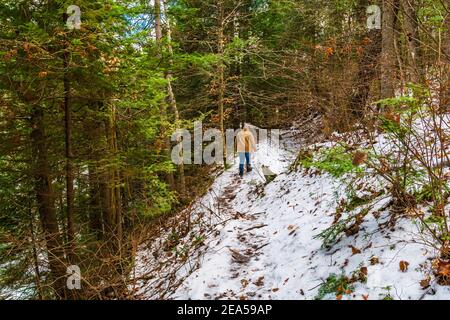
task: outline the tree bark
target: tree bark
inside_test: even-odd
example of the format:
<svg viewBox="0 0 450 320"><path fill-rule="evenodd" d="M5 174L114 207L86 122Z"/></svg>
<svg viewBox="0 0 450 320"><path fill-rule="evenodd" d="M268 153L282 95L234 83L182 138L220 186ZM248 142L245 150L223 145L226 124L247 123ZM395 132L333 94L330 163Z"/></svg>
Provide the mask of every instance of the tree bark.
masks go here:
<svg viewBox="0 0 450 320"><path fill-rule="evenodd" d="M382 17L382 45L381 68L381 99L395 97L396 73L397 75L396 69L395 38L395 30L396 18L398 11L398 0L383 0Z"/></svg>
<svg viewBox="0 0 450 320"><path fill-rule="evenodd" d="M121 250L123 237L121 201L120 190L120 173L117 165L114 163L103 169L105 170L103 177L103 187L107 189L103 191L103 203L106 210L104 212L106 225L113 244L115 249ZM115 114L115 109L112 105L108 110L109 114L105 123L107 144L109 159L114 159L117 155L116 127Z"/></svg>
<svg viewBox="0 0 450 320"><path fill-rule="evenodd" d="M31 202L29 206L30 210L30 232L31 238L32 252L34 268L35 276L35 285L39 300L42 300L43 298L41 282L41 276L39 268L39 261L37 247L36 238L34 228L34 216Z"/></svg>
<svg viewBox="0 0 450 320"><path fill-rule="evenodd" d="M171 41L172 41L172 32L169 15L167 13L167 0L164 0L165 7L166 25L167 39L167 43L169 54L169 66L165 76L167 83L168 98L170 106L174 114L174 118L176 130L180 130L180 118L179 111L177 107L177 103L175 95L173 91L172 82L173 76L172 72L173 64L173 49ZM182 162L178 167L178 173L180 182L179 185L179 191L183 196L186 192L186 185L185 178L184 165Z"/></svg>
<svg viewBox="0 0 450 320"><path fill-rule="evenodd" d="M69 52L65 47L63 60L64 68L64 75L63 79L64 89L64 102L65 124L65 145L66 167L66 207L67 229L67 239L69 250L69 258L71 259L75 251L75 240L74 217L74 183L73 162L72 139L72 114L70 104L70 82L68 77L69 59Z"/></svg>
<svg viewBox="0 0 450 320"><path fill-rule="evenodd" d="M34 176L36 197L39 215L46 244L50 271L53 282L53 287L56 295L62 299L66 298L66 265L64 251L57 219L54 201L54 196L50 173L50 166L48 160L47 138L44 129L43 110L38 106L34 106L31 117L32 126L31 139L35 164Z"/></svg>
<svg viewBox="0 0 450 320"><path fill-rule="evenodd" d="M225 43L225 37L224 33L225 23L225 16L224 0L218 0L218 20L217 51L219 58L218 75L219 73L219 84L218 105L219 121L220 131L222 136L223 146L223 157L225 161L227 152L225 140L224 114L224 100L226 87L225 78L224 51Z"/></svg>
<svg viewBox="0 0 450 320"><path fill-rule="evenodd" d="M410 76L412 81L417 83L423 81L423 70L422 68L419 50L418 25L416 10L416 0L400 0L404 15L404 28L408 49L408 54L410 65Z"/></svg>
<svg viewBox="0 0 450 320"><path fill-rule="evenodd" d="M351 93L349 105L352 114L359 118L364 116L370 91L371 84L377 74L377 67L380 59L381 51L381 42L382 36L380 30L372 30L366 35L369 42L365 47L362 58L359 64L359 69L354 81L352 95Z"/></svg>
<svg viewBox="0 0 450 320"><path fill-rule="evenodd" d="M89 215L89 224L90 230L99 241L105 234L103 222L103 214L104 210L102 204L102 195L105 195L104 189L106 185L99 182L104 177L100 167L101 159L101 150L107 149L103 142L102 136L103 128L103 122L94 118L87 120L85 129L88 137L91 142L89 146L89 161L88 165L89 185L89 202L90 206ZM97 104L91 106L96 114L99 112Z"/></svg>
<svg viewBox="0 0 450 320"><path fill-rule="evenodd" d="M155 20L155 28L156 40L158 48L158 52L160 59L163 59L162 40L162 33L161 10L161 0L154 0ZM160 109L161 118L161 122L160 135L163 140L164 153L167 159L170 159L170 147L171 145L169 136L167 134L167 129L164 123L167 117L167 113L164 104L161 104ZM175 180L173 172L167 172L166 175L167 184L168 183L172 190L175 190Z"/></svg>

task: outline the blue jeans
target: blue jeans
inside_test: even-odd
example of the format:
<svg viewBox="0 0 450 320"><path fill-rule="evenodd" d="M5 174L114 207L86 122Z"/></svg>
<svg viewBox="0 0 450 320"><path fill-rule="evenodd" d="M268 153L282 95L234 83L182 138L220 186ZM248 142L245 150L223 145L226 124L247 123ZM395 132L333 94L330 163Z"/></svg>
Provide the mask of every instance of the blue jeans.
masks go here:
<svg viewBox="0 0 450 320"><path fill-rule="evenodd" d="M250 167L250 153L248 152L239 152L239 157L240 161L239 168L239 174L242 175L244 174L244 169L246 162L248 167L249 165Z"/></svg>

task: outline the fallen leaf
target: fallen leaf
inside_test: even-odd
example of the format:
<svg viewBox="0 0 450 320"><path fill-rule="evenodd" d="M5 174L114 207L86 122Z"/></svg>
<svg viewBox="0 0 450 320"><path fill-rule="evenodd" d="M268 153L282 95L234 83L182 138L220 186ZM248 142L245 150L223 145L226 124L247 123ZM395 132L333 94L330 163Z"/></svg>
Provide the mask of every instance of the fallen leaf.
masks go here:
<svg viewBox="0 0 450 320"><path fill-rule="evenodd" d="M352 250L352 255L360 254L361 252L361 250L353 246L349 246Z"/></svg>
<svg viewBox="0 0 450 320"><path fill-rule="evenodd" d="M433 268L437 279L439 284L444 285L450 285L450 260L444 261L446 260L439 259L435 259L435 261L433 261Z"/></svg>
<svg viewBox="0 0 450 320"><path fill-rule="evenodd" d="M365 299L367 301L369 297L369 295L362 295L364 301Z"/></svg>
<svg viewBox="0 0 450 320"><path fill-rule="evenodd" d="M264 284L264 276L262 276L258 278L256 282L254 282L255 285L259 287L263 286Z"/></svg>
<svg viewBox="0 0 450 320"><path fill-rule="evenodd" d="M374 256L370 258L370 262L372 266L373 265L379 264L379 258L375 256Z"/></svg>
<svg viewBox="0 0 450 320"><path fill-rule="evenodd" d="M420 281L420 286L423 288L421 289L425 289L429 287L430 285L430 280L431 279L427 278L425 279L424 279Z"/></svg>
<svg viewBox="0 0 450 320"><path fill-rule="evenodd" d="M342 300L342 296L343 297L340 293L340 295L336 295L336 299L338 300Z"/></svg>
<svg viewBox="0 0 450 320"><path fill-rule="evenodd" d="M402 272L406 272L408 270L409 262L405 261L400 261L399 266L399 267Z"/></svg>
<svg viewBox="0 0 450 320"><path fill-rule="evenodd" d="M360 271L362 274L367 276L368 274L368 268L366 267L362 267L361 266Z"/></svg>
<svg viewBox="0 0 450 320"><path fill-rule="evenodd" d="M367 161L368 157L367 153L361 152L362 151L358 151L354 153L353 164L355 166L359 166L363 164Z"/></svg>
<svg viewBox="0 0 450 320"><path fill-rule="evenodd" d="M357 281L366 282L367 280L368 271L367 267L361 267L357 275L358 276L353 276L352 280Z"/></svg>

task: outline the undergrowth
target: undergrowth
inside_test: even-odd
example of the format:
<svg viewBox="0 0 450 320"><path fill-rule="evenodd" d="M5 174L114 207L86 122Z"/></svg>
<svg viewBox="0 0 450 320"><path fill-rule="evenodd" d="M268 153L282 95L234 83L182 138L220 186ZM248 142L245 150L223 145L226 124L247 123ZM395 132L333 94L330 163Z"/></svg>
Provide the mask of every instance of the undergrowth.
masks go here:
<svg viewBox="0 0 450 320"><path fill-rule="evenodd" d="M353 155L342 146L338 145L328 149L321 150L318 154L316 160L311 152L305 151L300 153L295 163L295 168L300 165L304 168L314 168L328 173L335 178L339 178L348 173L354 172L352 173L362 172L361 167L355 166L353 163Z"/></svg>

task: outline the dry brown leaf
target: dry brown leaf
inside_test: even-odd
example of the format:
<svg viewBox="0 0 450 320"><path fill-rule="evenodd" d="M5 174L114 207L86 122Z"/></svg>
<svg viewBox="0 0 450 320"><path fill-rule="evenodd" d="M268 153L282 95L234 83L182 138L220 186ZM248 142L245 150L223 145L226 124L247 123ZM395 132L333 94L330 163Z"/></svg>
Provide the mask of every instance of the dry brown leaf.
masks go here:
<svg viewBox="0 0 450 320"><path fill-rule="evenodd" d="M433 263L433 268L435 272L436 278L438 279L438 283L442 285L450 285L450 260L445 261L445 260L440 259L436 259Z"/></svg>
<svg viewBox="0 0 450 320"><path fill-rule="evenodd" d="M352 251L352 255L360 254L361 252L361 250L353 246L348 246L350 247Z"/></svg>
<svg viewBox="0 0 450 320"><path fill-rule="evenodd" d="M375 256L374 256L370 258L370 262L372 266L373 265L379 264L379 258Z"/></svg>
<svg viewBox="0 0 450 320"><path fill-rule="evenodd" d="M360 270L361 274L365 275L366 277L368 274L368 268L366 267L361 267Z"/></svg>
<svg viewBox="0 0 450 320"><path fill-rule="evenodd" d="M369 156L365 153L360 151L356 151L358 152L355 152L353 160L353 165L355 166L359 166L363 164L367 161L368 157Z"/></svg>
<svg viewBox="0 0 450 320"><path fill-rule="evenodd" d="M399 267L402 272L406 272L408 270L409 262L405 261L400 261L399 266Z"/></svg>
<svg viewBox="0 0 450 320"><path fill-rule="evenodd" d="M425 278L427 279L424 279L420 281L420 286L423 288L421 289L425 289L429 287L430 285L430 278Z"/></svg>
<svg viewBox="0 0 450 320"><path fill-rule="evenodd" d="M259 287L263 286L264 284L264 276L262 276L258 278L256 282L254 282L255 285Z"/></svg>

